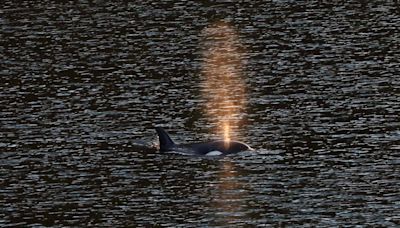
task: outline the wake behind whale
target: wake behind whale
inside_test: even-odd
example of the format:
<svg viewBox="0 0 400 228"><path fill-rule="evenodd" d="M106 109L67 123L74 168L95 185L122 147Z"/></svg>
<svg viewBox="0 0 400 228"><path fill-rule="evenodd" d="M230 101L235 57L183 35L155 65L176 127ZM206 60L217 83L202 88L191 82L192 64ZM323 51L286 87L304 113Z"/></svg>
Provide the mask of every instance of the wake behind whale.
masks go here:
<svg viewBox="0 0 400 228"><path fill-rule="evenodd" d="M164 129L160 127L155 127L159 138L160 151L163 152L173 151L190 155L203 155L208 156L212 155L217 156L230 154L237 153L243 151L253 150L251 147L244 143L236 141L231 141L227 142L222 140L218 140L214 141L198 143L188 144L180 144L182 145L175 144L168 134Z"/></svg>

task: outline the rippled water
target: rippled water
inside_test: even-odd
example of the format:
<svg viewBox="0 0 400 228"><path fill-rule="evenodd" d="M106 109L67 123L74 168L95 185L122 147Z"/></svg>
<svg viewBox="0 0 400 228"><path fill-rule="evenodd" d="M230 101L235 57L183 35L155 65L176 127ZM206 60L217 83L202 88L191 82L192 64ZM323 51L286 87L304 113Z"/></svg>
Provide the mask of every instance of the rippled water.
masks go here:
<svg viewBox="0 0 400 228"><path fill-rule="evenodd" d="M122 226L145 227L153 226L188 227L221 226L232 227L273 225L278 226L398 226L400 222L400 79L400 7L397 1L335 1L331 3L324 1L242 1L235 3L224 1L144 1L138 3L91 1L65 1L58 3L46 1L5 1L1 6L0 79L0 226ZM234 25L246 50L246 67L242 71L246 77L248 103L245 126L240 129L241 139L257 150L219 159L160 154L154 149L157 139L153 126L160 125L168 129L177 142L191 142L214 138L213 125L206 117L200 91L202 63L201 46L203 29L219 19Z"/></svg>

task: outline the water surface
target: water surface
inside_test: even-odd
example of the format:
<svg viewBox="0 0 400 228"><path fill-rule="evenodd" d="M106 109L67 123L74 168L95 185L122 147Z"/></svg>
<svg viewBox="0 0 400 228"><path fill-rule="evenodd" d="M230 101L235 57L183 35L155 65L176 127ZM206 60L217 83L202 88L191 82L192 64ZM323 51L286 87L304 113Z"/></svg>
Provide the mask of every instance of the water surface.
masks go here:
<svg viewBox="0 0 400 228"><path fill-rule="evenodd" d="M222 1L142 1L138 3L83 1L54 3L46 1L5 1L1 7L0 80L0 226L80 226L187 227L320 226L375 226L392 227L400 225L400 92L399 70L400 66L400 7L396 1L354 1L327 3L323 1L276 1L229 3ZM164 126L179 143L219 138L204 110L201 86L203 29L220 19L233 25L246 51L243 73L248 98L244 124L238 131L239 139L250 144L257 151L219 159L159 154L154 146L157 142L154 125Z"/></svg>

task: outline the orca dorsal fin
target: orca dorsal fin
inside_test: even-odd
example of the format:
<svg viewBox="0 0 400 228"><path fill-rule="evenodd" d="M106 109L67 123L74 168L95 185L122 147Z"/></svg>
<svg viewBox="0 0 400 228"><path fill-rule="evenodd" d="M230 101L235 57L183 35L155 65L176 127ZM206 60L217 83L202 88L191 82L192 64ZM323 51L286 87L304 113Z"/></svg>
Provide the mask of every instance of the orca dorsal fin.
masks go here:
<svg viewBox="0 0 400 228"><path fill-rule="evenodd" d="M154 128L156 129L159 139L160 147L160 151L167 151L171 150L171 148L175 146L175 144L169 136L167 132L163 129L163 128L159 127Z"/></svg>

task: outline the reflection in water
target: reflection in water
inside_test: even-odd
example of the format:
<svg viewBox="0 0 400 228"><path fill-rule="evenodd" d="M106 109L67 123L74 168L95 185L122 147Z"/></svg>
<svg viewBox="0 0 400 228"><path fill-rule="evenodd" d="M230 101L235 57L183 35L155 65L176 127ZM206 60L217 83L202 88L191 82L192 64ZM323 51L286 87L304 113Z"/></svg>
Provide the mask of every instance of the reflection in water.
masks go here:
<svg viewBox="0 0 400 228"><path fill-rule="evenodd" d="M205 108L207 116L214 125L216 129L216 133L224 138L226 148L228 148L231 138L238 136L238 129L243 119L243 115L246 104L245 89L245 84L242 78L243 70L243 49L240 44L238 36L233 27L224 22L218 22L204 29L203 31L205 39L203 43L204 52L203 53L203 73L202 94L206 101ZM242 210L243 200L243 193L241 183L237 181L234 165L228 160L221 163L222 167L219 173L215 197L212 203L214 208L216 209L215 218L216 223L229 224L237 220Z"/></svg>
<svg viewBox="0 0 400 228"><path fill-rule="evenodd" d="M233 135L237 137L238 129L243 119L243 115L246 104L245 89L245 84L242 78L243 55L244 55L242 46L240 44L238 36L233 27L226 23L222 22L218 22L204 29L203 31L205 39L203 43L204 50L203 57L203 76L202 91L203 96L206 100L205 105L206 114L216 128L216 133L221 136L224 136L224 140L227 142L226 146L229 146L229 142Z"/></svg>
<svg viewBox="0 0 400 228"><path fill-rule="evenodd" d="M224 225L237 223L237 220L245 216L244 212L246 211L243 207L243 205L247 205L243 202L246 198L246 193L244 190L243 185L237 178L237 172L233 163L229 160L224 160L221 164L221 169L218 175L218 181L216 187L216 191L214 200L212 201L212 205L215 209L215 215L216 217L214 221L218 224Z"/></svg>

